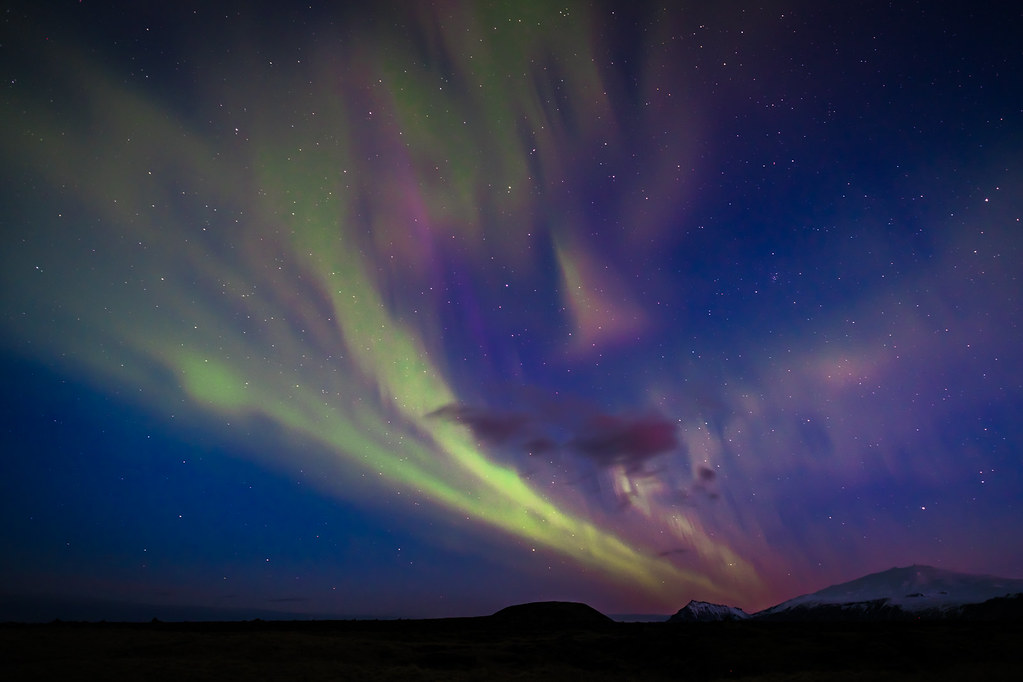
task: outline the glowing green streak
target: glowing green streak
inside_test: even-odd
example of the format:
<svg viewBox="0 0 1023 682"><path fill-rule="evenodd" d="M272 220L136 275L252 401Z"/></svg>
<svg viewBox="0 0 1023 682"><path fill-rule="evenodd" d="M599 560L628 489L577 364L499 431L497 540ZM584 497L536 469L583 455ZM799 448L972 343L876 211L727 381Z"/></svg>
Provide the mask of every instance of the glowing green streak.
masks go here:
<svg viewBox="0 0 1023 682"><path fill-rule="evenodd" d="M85 125L62 140L60 121L43 121L42 142L3 140L56 185L70 185L107 223L92 238L132 259L123 284L85 267L77 270L52 313L74 320L75 335L54 336L46 325L13 331L26 337L37 353L70 354L68 364L115 388L136 388L155 410L168 413L184 394L199 413L265 417L300 444L312 442L324 445L342 476L328 485L343 495L357 496L355 469L372 474L503 530L653 592L683 583L715 589L707 579L671 565L545 498L515 471L489 460L463 429L423 416L456 398L423 339L391 312L367 267L353 206L363 188L356 181L349 197L341 190L340 169L352 166L347 140L353 136L332 96L310 97L303 109L329 112L329 132L336 145L316 148L316 129L283 142L277 132L291 128L270 116L250 133L261 143L232 161L217 161L216 147L163 112L84 67L83 91L101 125L97 136ZM481 154L455 124L433 119L418 132L431 154L455 151L453 182L434 200L449 206L444 215L478 226L478 198L504 186L526 184L524 150L510 127ZM523 114L537 130L554 125L528 81L504 91L496 66L508 55L501 51L482 56L488 93L484 122L474 127L477 142L503 117ZM409 100L396 103L399 115L409 122L421 112L441 112L450 101L409 84ZM237 227L223 219L212 226L230 234L213 236L199 229L206 204L237 210ZM171 190L173 178L195 178L195 206L180 208L186 202ZM496 151L490 188L477 176L488 149ZM100 306L93 292L96 283L117 314ZM311 457L297 447L276 456L280 459ZM24 290L24 300L49 302L45 293ZM257 199L246 189L249 179L260 191ZM368 203L393 201L402 197L374 197ZM46 109L45 103L28 103L27 109ZM519 54L516 69L529 61ZM187 239L167 226L180 226Z"/></svg>
<svg viewBox="0 0 1023 682"><path fill-rule="evenodd" d="M183 383L183 388L199 402L211 404L228 411L236 411L248 405L244 389L244 381L227 366L220 363L210 363L195 356L183 355L178 361Z"/></svg>

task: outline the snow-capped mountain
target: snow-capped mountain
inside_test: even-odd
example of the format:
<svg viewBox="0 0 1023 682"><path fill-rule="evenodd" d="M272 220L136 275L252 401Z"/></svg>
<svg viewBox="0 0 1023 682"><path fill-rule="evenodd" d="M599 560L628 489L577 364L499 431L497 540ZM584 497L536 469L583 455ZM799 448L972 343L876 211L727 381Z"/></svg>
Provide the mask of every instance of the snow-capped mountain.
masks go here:
<svg viewBox="0 0 1023 682"><path fill-rule="evenodd" d="M687 605L669 618L667 622L704 622L746 620L751 616L739 608L699 601L691 600Z"/></svg>
<svg viewBox="0 0 1023 682"><path fill-rule="evenodd" d="M895 568L829 587L813 593L797 597L755 614L758 619L855 617L871 619L926 615L940 616L957 615L963 605L978 604L996 598L1023 593L1023 579L1012 579L954 572L921 565Z"/></svg>

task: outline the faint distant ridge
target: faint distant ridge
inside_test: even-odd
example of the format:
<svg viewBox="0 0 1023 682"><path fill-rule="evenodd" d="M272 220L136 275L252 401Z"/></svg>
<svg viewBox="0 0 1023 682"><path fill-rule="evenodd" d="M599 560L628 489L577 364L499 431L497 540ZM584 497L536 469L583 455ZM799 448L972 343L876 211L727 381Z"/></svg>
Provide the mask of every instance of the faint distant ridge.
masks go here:
<svg viewBox="0 0 1023 682"><path fill-rule="evenodd" d="M1023 580L955 572L923 565L889 569L794 598L755 614L756 620L868 620L942 619L946 618L999 619L1023 617Z"/></svg>
<svg viewBox="0 0 1023 682"><path fill-rule="evenodd" d="M668 618L668 622L680 623L735 621L746 620L752 617L740 608L692 600L675 614Z"/></svg>
<svg viewBox="0 0 1023 682"><path fill-rule="evenodd" d="M493 622L516 627L551 629L603 628L615 621L585 603L557 601L544 601L527 603L505 607L488 618Z"/></svg>

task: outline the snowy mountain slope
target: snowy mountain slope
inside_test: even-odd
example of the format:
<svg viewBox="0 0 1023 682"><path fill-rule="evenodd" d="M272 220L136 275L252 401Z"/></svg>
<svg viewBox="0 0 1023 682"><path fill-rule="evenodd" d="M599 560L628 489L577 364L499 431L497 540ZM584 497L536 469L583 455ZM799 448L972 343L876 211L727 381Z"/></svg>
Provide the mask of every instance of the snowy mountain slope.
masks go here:
<svg viewBox="0 0 1023 682"><path fill-rule="evenodd" d="M704 622L725 621L744 620L750 618L749 614L738 608L694 600L691 600L687 605L669 618L667 622Z"/></svg>
<svg viewBox="0 0 1023 682"><path fill-rule="evenodd" d="M961 573L920 565L895 568L829 587L813 593L797 597L755 614L758 618L814 609L832 610L836 607L847 610L914 613L929 611L946 611L967 604L977 604L993 598L1023 593L1023 580Z"/></svg>

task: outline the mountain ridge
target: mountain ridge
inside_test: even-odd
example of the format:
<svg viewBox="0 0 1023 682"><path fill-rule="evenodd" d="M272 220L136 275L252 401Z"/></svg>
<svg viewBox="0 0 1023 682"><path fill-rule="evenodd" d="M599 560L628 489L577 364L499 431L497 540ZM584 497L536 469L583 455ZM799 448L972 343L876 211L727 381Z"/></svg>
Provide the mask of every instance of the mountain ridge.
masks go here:
<svg viewBox="0 0 1023 682"><path fill-rule="evenodd" d="M1007 578L990 575L962 573L919 564L903 567L894 567L798 596L749 615L735 607L692 600L666 621L679 623L743 620L772 621L863 621L959 618L981 620L1023 618L1023 579Z"/></svg>
<svg viewBox="0 0 1023 682"><path fill-rule="evenodd" d="M956 572L925 565L915 564L905 567L895 567L831 586L787 600L754 615L761 618L788 612L836 607L849 609L872 610L894 609L906 613L918 613L936 611L946 611L969 604L979 604L994 598L1009 596L1023 592L1023 580L987 575Z"/></svg>
<svg viewBox="0 0 1023 682"><path fill-rule="evenodd" d="M695 600L691 601L669 618L667 622L707 622L736 621L748 619L752 616L739 608Z"/></svg>

